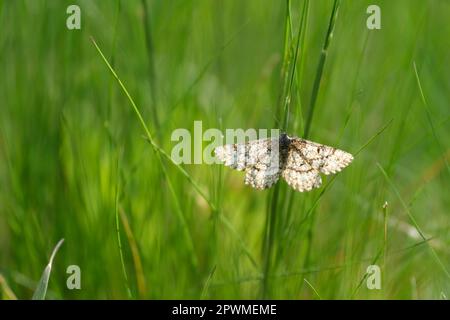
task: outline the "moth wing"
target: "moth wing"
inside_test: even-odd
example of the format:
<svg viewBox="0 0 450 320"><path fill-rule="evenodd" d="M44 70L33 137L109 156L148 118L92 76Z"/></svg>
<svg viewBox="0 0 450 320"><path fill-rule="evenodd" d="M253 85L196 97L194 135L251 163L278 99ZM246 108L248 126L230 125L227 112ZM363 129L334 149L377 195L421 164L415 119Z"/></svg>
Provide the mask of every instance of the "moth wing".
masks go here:
<svg viewBox="0 0 450 320"><path fill-rule="evenodd" d="M278 139L260 139L241 144L229 144L215 148L214 152L217 159L225 165L240 171L257 164L269 164L272 160L273 154L272 150L278 150Z"/></svg>
<svg viewBox="0 0 450 320"><path fill-rule="evenodd" d="M354 157L349 153L339 149L307 140L296 138L291 143L292 152L296 152L313 168L327 175L336 173L340 171L351 163Z"/></svg>
<svg viewBox="0 0 450 320"><path fill-rule="evenodd" d="M272 166L264 166L257 165L249 167L245 170L245 184L249 185L256 189L265 189L269 188L277 182L279 178L280 174L280 170L279 166L274 167Z"/></svg>
<svg viewBox="0 0 450 320"><path fill-rule="evenodd" d="M302 192L307 191L320 187L322 181L318 170L311 165L305 158L298 148L291 143L288 152L285 164L281 174L285 180L294 190Z"/></svg>

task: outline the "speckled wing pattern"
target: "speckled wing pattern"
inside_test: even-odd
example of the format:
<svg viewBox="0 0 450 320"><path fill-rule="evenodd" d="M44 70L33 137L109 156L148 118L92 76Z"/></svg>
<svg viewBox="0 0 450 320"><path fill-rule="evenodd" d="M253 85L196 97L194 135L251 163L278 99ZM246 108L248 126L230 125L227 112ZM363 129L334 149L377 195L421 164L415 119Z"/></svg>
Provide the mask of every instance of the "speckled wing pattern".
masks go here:
<svg viewBox="0 0 450 320"><path fill-rule="evenodd" d="M279 147L279 138L268 139L254 140L244 144L229 144L215 148L215 156L225 165L240 171L245 170L245 183L257 189L265 189L270 187L278 181L280 174Z"/></svg>
<svg viewBox="0 0 450 320"><path fill-rule="evenodd" d="M353 156L349 153L332 147L295 137L289 137L285 135L279 138L255 140L244 144L231 144L219 147L215 149L216 157L227 166L229 166L240 171L245 170L245 183L257 189L265 189L270 187L277 182L281 175L293 189L301 192L308 191L320 187L322 181L319 173L327 175L339 172L353 160Z"/></svg>
<svg viewBox="0 0 450 320"><path fill-rule="evenodd" d="M290 139L288 155L282 171L282 176L291 187L299 192L309 191L320 186L322 182L320 173L327 175L336 173L340 171L345 167L349 165L353 158L351 154L335 148L295 137Z"/></svg>

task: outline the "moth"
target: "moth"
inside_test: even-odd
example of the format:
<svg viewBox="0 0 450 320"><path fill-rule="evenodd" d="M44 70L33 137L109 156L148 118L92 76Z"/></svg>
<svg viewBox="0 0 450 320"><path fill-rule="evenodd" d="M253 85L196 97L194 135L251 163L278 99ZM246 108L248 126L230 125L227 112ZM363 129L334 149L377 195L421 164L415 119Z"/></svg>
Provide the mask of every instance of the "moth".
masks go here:
<svg viewBox="0 0 450 320"><path fill-rule="evenodd" d="M327 175L337 173L350 164L354 157L349 153L333 147L324 145L297 137L291 137L284 133L276 138L255 140L240 144L229 144L215 148L215 157L225 165L240 171L245 171L245 184L249 185L256 189L266 189L271 187L279 180L280 176L295 190L301 192L309 191L320 186L322 182L321 173Z"/></svg>

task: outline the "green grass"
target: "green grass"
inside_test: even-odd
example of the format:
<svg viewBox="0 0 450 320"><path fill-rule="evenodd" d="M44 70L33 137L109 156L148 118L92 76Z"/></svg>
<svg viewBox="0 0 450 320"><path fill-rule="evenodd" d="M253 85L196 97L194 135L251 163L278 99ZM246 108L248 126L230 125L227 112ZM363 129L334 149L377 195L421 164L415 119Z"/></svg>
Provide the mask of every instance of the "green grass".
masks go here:
<svg viewBox="0 0 450 320"><path fill-rule="evenodd" d="M106 298L190 298L385 299L442 298L450 295L449 146L450 48L450 3L442 0L316 1L297 0L275 1L153 1L78 1L82 11L82 30L70 31L65 28L66 7L74 1L0 1L0 98L0 298L32 298L57 241L65 239L53 262L46 297L59 299ZM203 120L203 128L284 128L287 132L347 150L355 155L355 161L339 175L323 178L323 187L308 193L293 192L283 181L269 191L255 191L244 185L242 173L216 165L176 165L170 160L171 134L175 128L193 129L194 120ZM366 29L366 7L371 4L381 5L382 30ZM368 290L366 270L370 264L381 266L382 290ZM75 264L81 267L81 290L67 290L67 266Z"/></svg>

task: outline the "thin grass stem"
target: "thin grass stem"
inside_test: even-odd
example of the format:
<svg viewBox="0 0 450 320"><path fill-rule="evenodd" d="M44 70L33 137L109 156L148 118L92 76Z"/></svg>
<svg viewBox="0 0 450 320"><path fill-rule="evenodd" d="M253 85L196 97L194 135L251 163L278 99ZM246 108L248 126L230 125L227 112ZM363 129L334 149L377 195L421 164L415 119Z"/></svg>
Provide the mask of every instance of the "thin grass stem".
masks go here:
<svg viewBox="0 0 450 320"><path fill-rule="evenodd" d="M316 103L325 64L328 53L329 48L335 27L337 17L339 10L340 4L340 0L335 0L329 23L327 34L325 40L321 53L319 63L317 69L312 91L311 96L309 109L305 126L304 137L306 139L309 137L314 111L316 107Z"/></svg>
<svg viewBox="0 0 450 320"><path fill-rule="evenodd" d="M157 108L159 102L157 96L157 80L155 68L155 53L151 27L150 15L148 11L148 7L147 0L140 0L143 8L143 19L145 35L145 41L147 50L148 60L148 66L149 80L151 96L152 107L151 108L154 126L156 130L156 135L159 136L160 129L160 125Z"/></svg>

